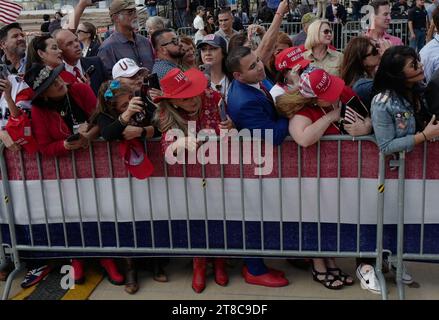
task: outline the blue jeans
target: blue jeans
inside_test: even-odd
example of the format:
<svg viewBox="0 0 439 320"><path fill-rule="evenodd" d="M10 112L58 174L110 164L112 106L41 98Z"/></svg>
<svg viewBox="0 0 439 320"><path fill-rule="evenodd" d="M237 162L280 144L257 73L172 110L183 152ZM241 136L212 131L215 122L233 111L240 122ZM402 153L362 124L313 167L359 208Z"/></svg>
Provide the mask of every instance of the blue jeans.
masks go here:
<svg viewBox="0 0 439 320"><path fill-rule="evenodd" d="M157 11L156 6L147 6L148 13L150 17L155 16L157 15Z"/></svg>
<svg viewBox="0 0 439 320"><path fill-rule="evenodd" d="M175 21L177 25L177 28L186 27L187 27L187 13L185 8L181 9L177 9L175 13Z"/></svg>
<svg viewBox="0 0 439 320"><path fill-rule="evenodd" d="M425 44L426 36L426 30L424 29L414 29L414 32L416 37L414 40L410 40L410 47L414 48L418 52L422 49Z"/></svg>

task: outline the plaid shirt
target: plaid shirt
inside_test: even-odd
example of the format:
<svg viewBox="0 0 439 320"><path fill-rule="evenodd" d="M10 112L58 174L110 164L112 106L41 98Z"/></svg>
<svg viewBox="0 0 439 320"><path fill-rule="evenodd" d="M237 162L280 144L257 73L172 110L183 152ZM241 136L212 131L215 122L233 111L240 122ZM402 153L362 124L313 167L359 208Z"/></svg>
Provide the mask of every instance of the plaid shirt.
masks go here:
<svg viewBox="0 0 439 320"><path fill-rule="evenodd" d="M151 44L145 37L138 34L134 34L134 42L129 40L121 33L115 30L110 37L105 40L99 49L98 55L103 62L106 71L111 79L112 70L113 66L122 58L131 58L141 67L146 67L151 71L154 63L154 56Z"/></svg>

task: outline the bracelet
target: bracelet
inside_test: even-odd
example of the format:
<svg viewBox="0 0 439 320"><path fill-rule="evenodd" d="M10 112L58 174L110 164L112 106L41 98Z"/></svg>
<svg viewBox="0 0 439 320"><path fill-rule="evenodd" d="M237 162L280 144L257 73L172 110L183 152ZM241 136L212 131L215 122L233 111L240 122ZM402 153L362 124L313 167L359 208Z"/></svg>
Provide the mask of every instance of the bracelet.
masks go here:
<svg viewBox="0 0 439 320"><path fill-rule="evenodd" d="M120 116L119 114L118 120L123 126L127 126L128 124L128 122L124 121L121 114Z"/></svg>
<svg viewBox="0 0 439 320"><path fill-rule="evenodd" d="M428 140L424 132L422 130L421 132L424 137L424 141L427 141Z"/></svg>

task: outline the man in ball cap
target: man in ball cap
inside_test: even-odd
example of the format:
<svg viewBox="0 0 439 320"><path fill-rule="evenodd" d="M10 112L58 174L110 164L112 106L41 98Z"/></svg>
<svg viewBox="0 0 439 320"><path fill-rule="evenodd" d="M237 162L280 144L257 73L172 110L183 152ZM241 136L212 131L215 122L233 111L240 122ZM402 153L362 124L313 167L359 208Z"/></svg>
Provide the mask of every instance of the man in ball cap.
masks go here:
<svg viewBox="0 0 439 320"><path fill-rule="evenodd" d="M305 41L306 41L308 28L311 23L317 19L317 17L312 13L307 13L302 16L301 21L302 27L303 29L294 37L293 41L293 45L296 46L304 45Z"/></svg>
<svg viewBox="0 0 439 320"><path fill-rule="evenodd" d="M99 50L98 55L102 60L109 76L113 67L121 58L129 58L135 61L138 66L147 68L152 71L154 60L152 47L149 41L143 36L136 34L138 28L136 8L135 2L131 0L113 0L110 6L109 13L112 20L115 26L115 30L111 36L104 41Z"/></svg>

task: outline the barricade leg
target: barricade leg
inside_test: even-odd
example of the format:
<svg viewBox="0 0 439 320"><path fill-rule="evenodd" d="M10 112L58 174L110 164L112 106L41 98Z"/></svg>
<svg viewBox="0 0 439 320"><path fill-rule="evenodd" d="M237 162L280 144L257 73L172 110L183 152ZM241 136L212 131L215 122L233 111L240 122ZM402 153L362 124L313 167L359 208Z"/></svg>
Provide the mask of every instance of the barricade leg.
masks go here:
<svg viewBox="0 0 439 320"><path fill-rule="evenodd" d="M383 252L383 240L384 206L385 174L385 157L383 153L380 153L379 158L379 164L378 187L378 192L377 215L377 237L376 248L377 254L375 268L376 275L379 281L381 290L382 297L383 301L388 299L387 290L386 284L384 276L382 272Z"/></svg>
<svg viewBox="0 0 439 320"><path fill-rule="evenodd" d="M6 283L4 291L3 290L2 300L6 300L8 298L10 289L12 282L16 274L21 270L21 265L18 253L17 246L15 227L14 215L12 205L10 188L8 178L6 165L4 156L0 156L0 171L2 174L2 182L3 192L4 198L10 200L5 200L5 204L7 221L9 228L11 243L11 255L14 262L15 269L11 273L8 277ZM0 155L3 155L3 150L4 146L0 146Z"/></svg>
<svg viewBox="0 0 439 320"><path fill-rule="evenodd" d="M397 263L396 280L398 291L398 296L400 300L405 300L404 283L402 282L403 266L403 257L404 235L404 203L405 173L405 152L401 152L399 160L398 181L398 216L397 239Z"/></svg>

